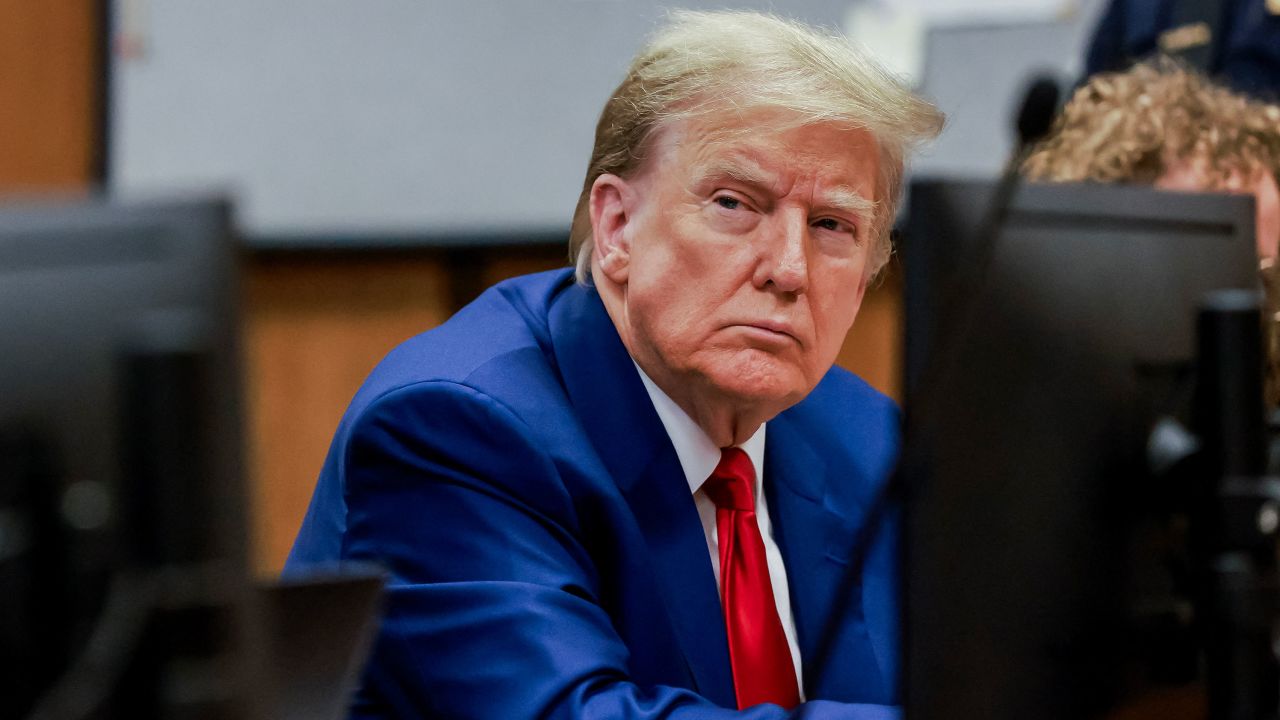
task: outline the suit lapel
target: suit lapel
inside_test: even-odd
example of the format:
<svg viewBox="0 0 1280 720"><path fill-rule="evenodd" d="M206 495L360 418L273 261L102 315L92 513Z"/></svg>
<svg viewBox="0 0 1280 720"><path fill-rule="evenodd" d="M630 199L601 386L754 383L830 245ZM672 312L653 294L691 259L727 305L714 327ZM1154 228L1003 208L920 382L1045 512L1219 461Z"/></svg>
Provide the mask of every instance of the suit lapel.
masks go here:
<svg viewBox="0 0 1280 720"><path fill-rule="evenodd" d="M570 398L593 446L627 501L642 532L671 622L699 693L716 703L732 708L735 702L723 618L702 527L678 458L634 366L596 292L576 285L566 288L551 310L550 325L553 351Z"/></svg>
<svg viewBox="0 0 1280 720"><path fill-rule="evenodd" d="M837 508L831 484L837 480L823 457L786 412L769 422L765 455L765 486L774 533L785 563L802 662L806 696L838 700L864 696L861 688L880 688L884 684L866 632L858 586L840 588L852 573L855 580L859 569L850 567L849 549L858 527L858 508ZM835 597L842 589L846 591L843 598Z"/></svg>

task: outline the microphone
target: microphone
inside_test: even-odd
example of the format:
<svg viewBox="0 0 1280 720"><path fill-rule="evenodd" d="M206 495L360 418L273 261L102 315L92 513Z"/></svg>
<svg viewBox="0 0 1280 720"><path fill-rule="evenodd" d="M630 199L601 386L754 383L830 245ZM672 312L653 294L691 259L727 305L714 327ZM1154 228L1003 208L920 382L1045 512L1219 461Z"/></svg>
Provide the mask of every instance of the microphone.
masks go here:
<svg viewBox="0 0 1280 720"><path fill-rule="evenodd" d="M1032 146L1047 134L1058 111L1061 92L1058 81L1049 75L1039 75L1028 83L1023 93L1023 99L1015 116L1016 146L998 182L987 210L978 226L977 242L987 254L993 251L999 231L1004 222L1012 198L1022 179L1020 168ZM990 257L981 257L985 261Z"/></svg>
<svg viewBox="0 0 1280 720"><path fill-rule="evenodd" d="M1060 107L1061 89L1059 82L1049 75L1042 75L1035 78L1027 87L1021 107L1017 115L1015 127L1019 143L1019 149L1025 149L1041 139L1047 134Z"/></svg>

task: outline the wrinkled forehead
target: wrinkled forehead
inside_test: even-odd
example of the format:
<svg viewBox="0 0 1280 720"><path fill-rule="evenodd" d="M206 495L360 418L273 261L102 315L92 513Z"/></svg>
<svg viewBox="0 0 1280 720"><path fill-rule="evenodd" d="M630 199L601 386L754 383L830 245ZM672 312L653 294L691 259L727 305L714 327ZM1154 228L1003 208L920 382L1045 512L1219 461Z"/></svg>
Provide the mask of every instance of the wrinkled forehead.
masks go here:
<svg viewBox="0 0 1280 720"><path fill-rule="evenodd" d="M646 139L633 174L638 176L658 172L676 172L693 179L710 174L723 174L758 182L785 165L799 170L816 172L823 167L836 166L853 158L863 161L855 164L871 169L874 175L882 160L880 143L868 129L854 122L831 120L813 120L795 112L770 108L739 111L725 111L668 119L654 128ZM876 195L880 190L873 176L872 185ZM822 138L824 142L813 142L809 138Z"/></svg>

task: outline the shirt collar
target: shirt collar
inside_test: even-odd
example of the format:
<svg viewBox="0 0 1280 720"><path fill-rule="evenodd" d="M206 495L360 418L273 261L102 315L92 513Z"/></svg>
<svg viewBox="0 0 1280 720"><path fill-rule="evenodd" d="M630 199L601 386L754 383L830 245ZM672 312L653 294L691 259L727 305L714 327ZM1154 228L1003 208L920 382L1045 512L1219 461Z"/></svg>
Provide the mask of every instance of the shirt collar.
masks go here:
<svg viewBox="0 0 1280 720"><path fill-rule="evenodd" d="M715 445L706 433L667 395L661 390L633 360L635 366L654 407L674 447L692 493L697 493L719 463L721 456L721 449ZM767 423L762 425L749 439L738 446L748 455L756 472L754 492L759 497Z"/></svg>

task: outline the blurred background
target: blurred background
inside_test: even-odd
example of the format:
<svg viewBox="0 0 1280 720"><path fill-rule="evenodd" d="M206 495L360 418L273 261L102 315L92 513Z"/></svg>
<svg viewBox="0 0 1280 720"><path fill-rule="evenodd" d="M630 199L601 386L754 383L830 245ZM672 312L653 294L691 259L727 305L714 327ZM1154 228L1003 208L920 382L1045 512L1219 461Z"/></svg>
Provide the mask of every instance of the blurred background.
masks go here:
<svg viewBox="0 0 1280 720"><path fill-rule="evenodd" d="M338 420L364 375L396 343L438 324L488 286L508 276L565 265L568 224L589 155L596 116L633 54L670 5L649 0L369 0L224 0L214 4L154 0L0 0L0 190L5 200L104 192L115 198L151 198L213 191L231 197L243 250L244 411L255 569L271 575L283 564ZM948 130L913 166L932 175L995 176L1009 155L1015 106L1028 76L1046 72L1070 83L1080 74L1085 44L1101 10L1099 0L776 0L772 2L684 2L682 7L764 9L833 28L866 44L948 112ZM901 398L901 273L895 264L868 298L838 361L890 395Z"/></svg>

